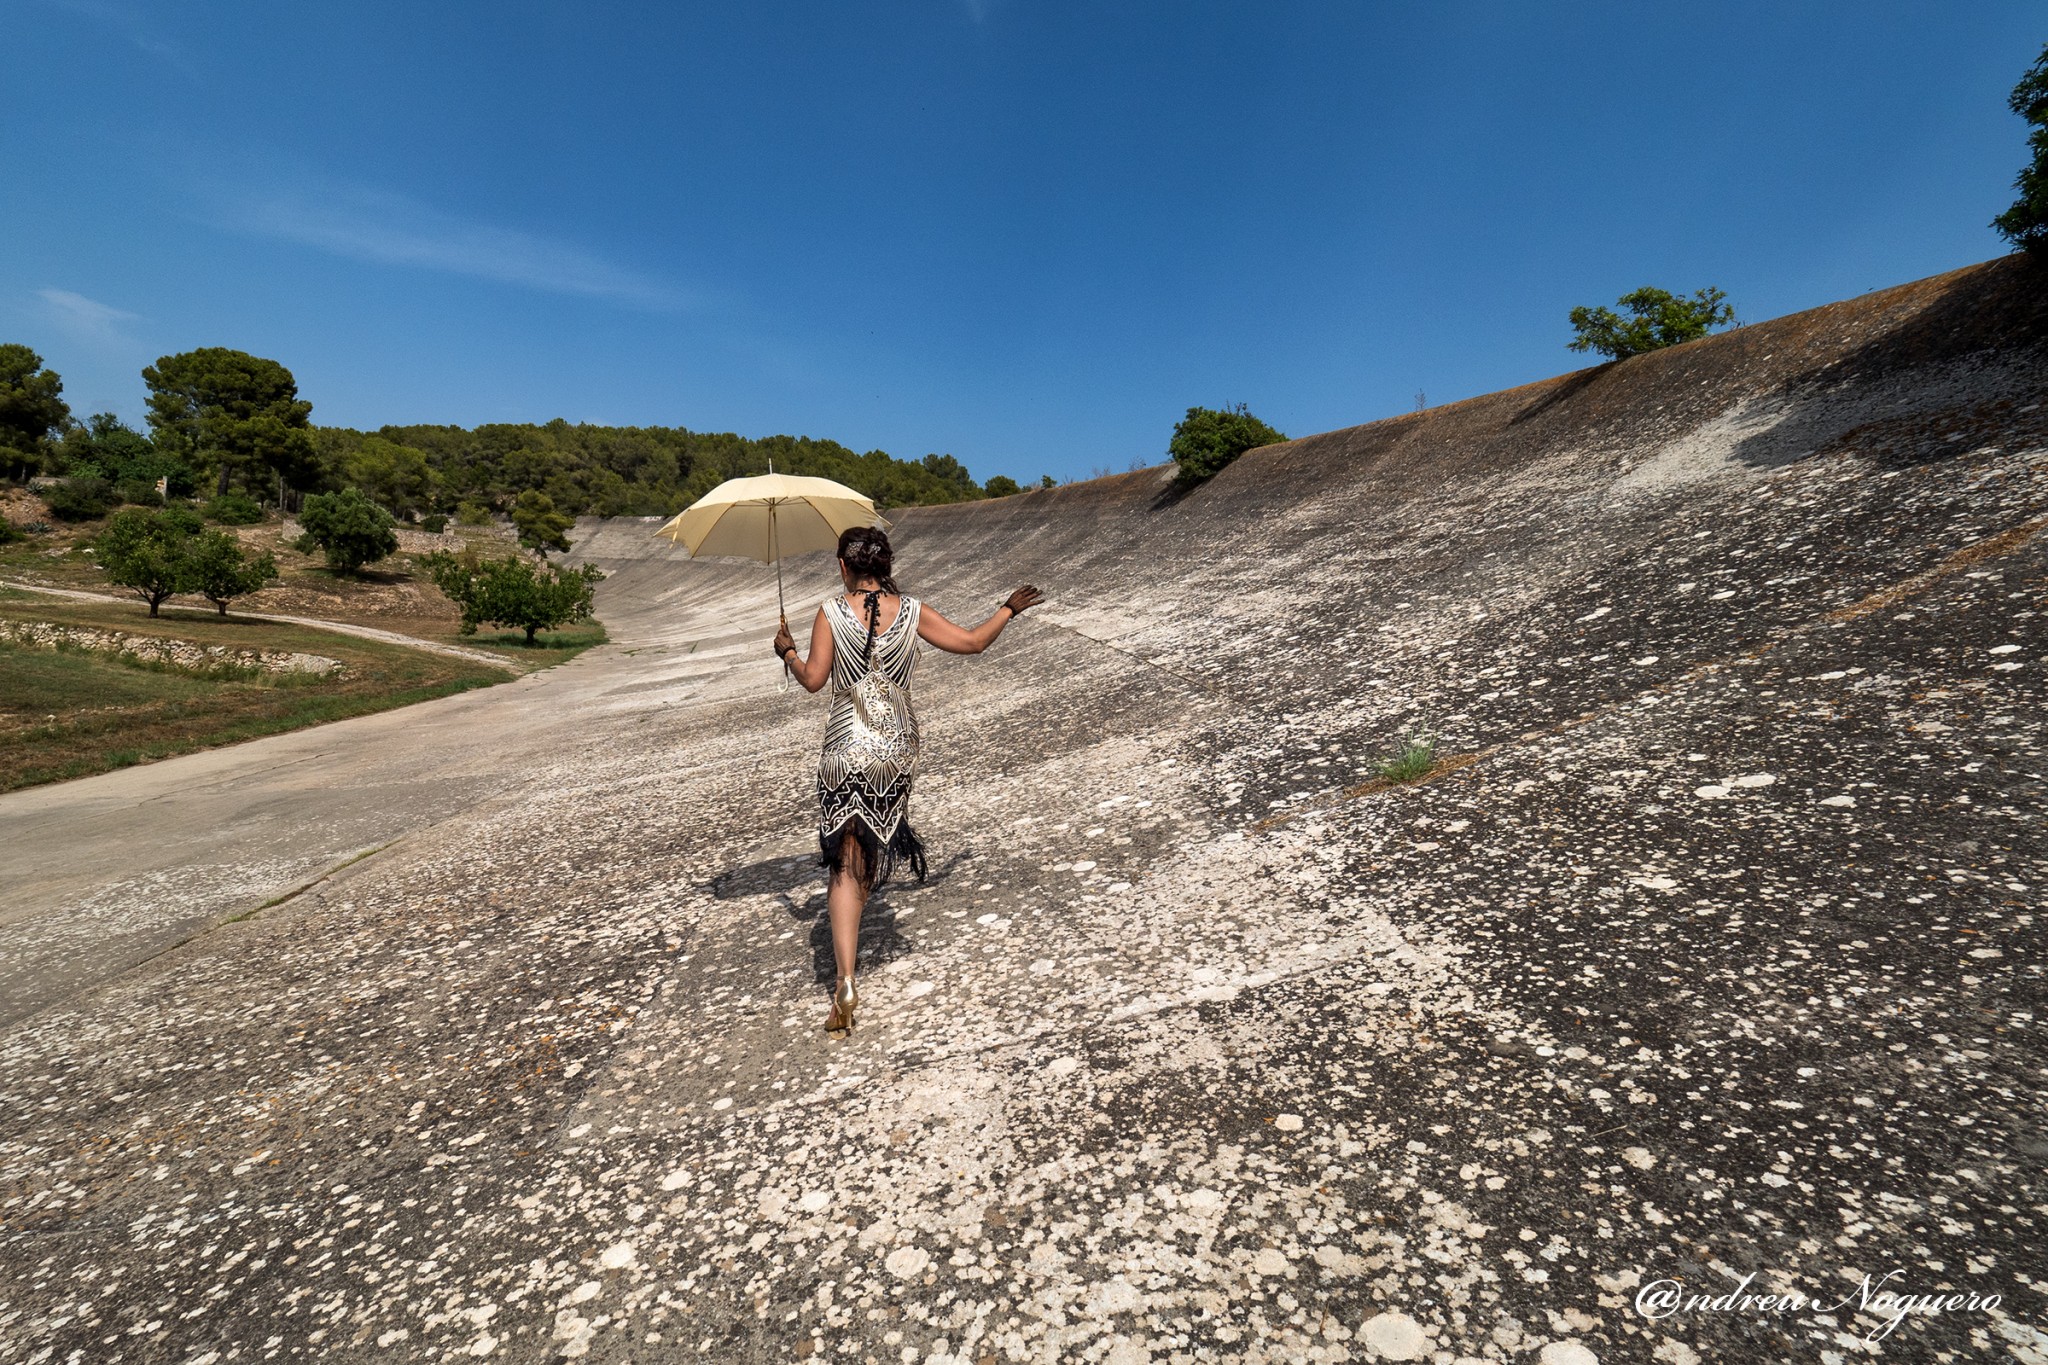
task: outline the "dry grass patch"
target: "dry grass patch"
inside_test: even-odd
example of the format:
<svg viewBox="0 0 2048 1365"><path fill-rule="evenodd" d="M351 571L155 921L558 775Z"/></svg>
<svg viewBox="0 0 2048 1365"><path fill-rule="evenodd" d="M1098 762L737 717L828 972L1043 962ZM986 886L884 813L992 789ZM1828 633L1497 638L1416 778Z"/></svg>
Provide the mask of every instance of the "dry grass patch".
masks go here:
<svg viewBox="0 0 2048 1365"><path fill-rule="evenodd" d="M339 673L327 677L247 670L201 672L102 652L0 643L0 791L71 778L417 702L502 681L512 675L493 665L305 627L171 608L152 620L141 604L90 604L0 588L0 620L80 626L250 650L292 651L339 660ZM550 651L551 661L567 656L565 651Z"/></svg>

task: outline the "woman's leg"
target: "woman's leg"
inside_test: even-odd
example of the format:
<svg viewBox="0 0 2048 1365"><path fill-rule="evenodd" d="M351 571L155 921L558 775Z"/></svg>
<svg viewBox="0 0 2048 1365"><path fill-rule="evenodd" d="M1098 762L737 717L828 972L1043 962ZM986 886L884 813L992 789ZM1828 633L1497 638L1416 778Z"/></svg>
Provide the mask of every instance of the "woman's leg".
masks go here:
<svg viewBox="0 0 2048 1365"><path fill-rule="evenodd" d="M866 871L863 847L853 831L849 828L842 839L840 866L833 872L828 885L828 913L833 942L837 978L845 978L855 974L860 924L868 891L864 881Z"/></svg>

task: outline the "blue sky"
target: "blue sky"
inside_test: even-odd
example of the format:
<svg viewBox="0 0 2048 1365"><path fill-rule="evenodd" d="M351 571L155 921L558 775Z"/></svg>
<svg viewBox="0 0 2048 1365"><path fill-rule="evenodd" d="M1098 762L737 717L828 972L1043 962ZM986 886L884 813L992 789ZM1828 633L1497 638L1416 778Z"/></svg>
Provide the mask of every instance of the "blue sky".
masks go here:
<svg viewBox="0 0 2048 1365"><path fill-rule="evenodd" d="M1241 402L1292 435L1329 430L1574 369L1566 311L1646 285L1724 288L1745 320L1760 320L2001 254L1987 221L2011 202L2025 131L2003 100L2048 39L2040 3L1784 4L1035 3L1031 0L682 4L528 1L323 5L1 0L0 340L30 343L63 376L73 409L142 417L141 366L168 352L220 344L282 360L326 424L575 420L831 437L857 449L954 453L978 475L1074 477L1156 460L1185 407Z"/></svg>

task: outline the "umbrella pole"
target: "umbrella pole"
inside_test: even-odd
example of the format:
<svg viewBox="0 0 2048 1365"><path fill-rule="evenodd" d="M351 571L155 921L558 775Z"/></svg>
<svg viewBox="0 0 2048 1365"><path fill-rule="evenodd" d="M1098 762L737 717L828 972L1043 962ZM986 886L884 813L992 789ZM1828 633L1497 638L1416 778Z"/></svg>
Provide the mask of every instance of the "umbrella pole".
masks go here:
<svg viewBox="0 0 2048 1365"><path fill-rule="evenodd" d="M787 630L786 609L784 604L783 583L775 516L776 505L772 500L769 504L771 528L771 557L776 566L778 599L778 618L783 628ZM790 671L786 665L778 669L779 689L786 692L789 686Z"/></svg>
<svg viewBox="0 0 2048 1365"><path fill-rule="evenodd" d="M784 604L783 578L777 538L775 514L775 504L770 502L769 507L771 523L771 554L776 566L778 594L778 611L780 622L786 626L786 608Z"/></svg>

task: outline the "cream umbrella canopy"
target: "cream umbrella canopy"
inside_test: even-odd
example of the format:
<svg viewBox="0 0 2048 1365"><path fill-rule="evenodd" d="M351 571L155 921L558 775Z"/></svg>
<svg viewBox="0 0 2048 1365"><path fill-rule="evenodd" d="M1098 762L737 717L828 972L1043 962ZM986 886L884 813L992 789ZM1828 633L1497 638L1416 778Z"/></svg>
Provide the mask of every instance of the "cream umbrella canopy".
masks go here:
<svg viewBox="0 0 2048 1365"><path fill-rule="evenodd" d="M780 562L784 556L820 550L836 550L840 533L857 526L888 526L876 512L871 499L842 484L824 478L771 474L726 480L664 525L655 533L687 548L692 556L738 556L777 565L778 612L786 621Z"/></svg>

